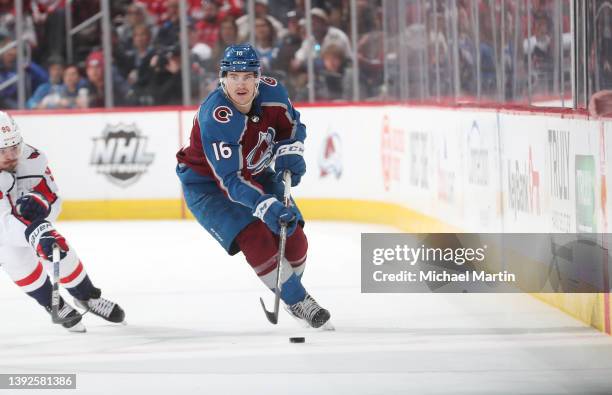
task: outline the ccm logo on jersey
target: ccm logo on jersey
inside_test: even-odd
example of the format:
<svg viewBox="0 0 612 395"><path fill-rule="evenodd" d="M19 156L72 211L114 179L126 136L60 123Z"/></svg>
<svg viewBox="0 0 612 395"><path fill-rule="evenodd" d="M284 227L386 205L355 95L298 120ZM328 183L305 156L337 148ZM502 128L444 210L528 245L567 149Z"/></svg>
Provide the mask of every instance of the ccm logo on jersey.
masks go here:
<svg viewBox="0 0 612 395"><path fill-rule="evenodd" d="M215 108L213 112L213 116L215 120L221 123L227 123L231 120L229 119L233 114L232 110L229 107L225 106L220 106Z"/></svg>
<svg viewBox="0 0 612 395"><path fill-rule="evenodd" d="M278 148L276 156L279 157L285 155L296 154L302 156L304 151L304 146L302 142L298 141L296 141L295 143L282 145Z"/></svg>

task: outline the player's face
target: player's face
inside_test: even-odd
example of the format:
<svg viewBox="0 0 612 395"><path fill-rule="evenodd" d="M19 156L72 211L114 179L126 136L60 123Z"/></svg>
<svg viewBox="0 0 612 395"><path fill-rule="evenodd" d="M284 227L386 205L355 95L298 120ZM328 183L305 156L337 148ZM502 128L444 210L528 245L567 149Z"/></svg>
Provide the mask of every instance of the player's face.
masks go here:
<svg viewBox="0 0 612 395"><path fill-rule="evenodd" d="M231 100L240 105L249 105L254 98L257 78L253 72L227 72L225 84L228 94Z"/></svg>
<svg viewBox="0 0 612 395"><path fill-rule="evenodd" d="M17 145L9 147L4 148L0 148L0 170L14 171L18 163L19 157L21 154L21 150L22 144L17 144Z"/></svg>

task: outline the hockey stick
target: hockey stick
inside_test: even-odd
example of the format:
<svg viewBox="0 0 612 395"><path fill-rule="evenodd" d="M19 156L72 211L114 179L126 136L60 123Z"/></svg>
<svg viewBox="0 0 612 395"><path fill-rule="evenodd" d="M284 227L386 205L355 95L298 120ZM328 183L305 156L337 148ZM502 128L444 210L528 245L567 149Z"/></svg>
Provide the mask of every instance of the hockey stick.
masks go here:
<svg viewBox="0 0 612 395"><path fill-rule="evenodd" d="M281 289L281 266L285 256L285 248L287 233L287 225L282 223L279 236L279 241L278 262L276 272L276 283L274 304L274 308L273 312L268 311L264 303L263 298L260 297L261 304L267 318L270 323L274 324L278 324L279 308ZM286 170L283 175L284 183L284 189L283 202L286 208L290 206L290 201L291 175L290 171Z"/></svg>
<svg viewBox="0 0 612 395"><path fill-rule="evenodd" d="M51 312L52 322L56 324L61 324L75 319L73 317L63 319L59 317L60 293L59 292L60 268L60 249L58 245L54 243L53 248L52 258L53 262L53 280L51 304Z"/></svg>

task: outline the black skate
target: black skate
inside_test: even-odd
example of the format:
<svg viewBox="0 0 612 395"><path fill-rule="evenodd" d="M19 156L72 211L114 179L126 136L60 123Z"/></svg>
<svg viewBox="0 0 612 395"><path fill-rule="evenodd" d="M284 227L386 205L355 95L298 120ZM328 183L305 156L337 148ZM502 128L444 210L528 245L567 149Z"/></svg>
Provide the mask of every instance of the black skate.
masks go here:
<svg viewBox="0 0 612 395"><path fill-rule="evenodd" d="M125 311L117 304L107 299L101 297L101 291L96 288L90 299L86 301L75 299L75 302L77 306L102 318L110 322L117 323L123 323L125 319Z"/></svg>
<svg viewBox="0 0 612 395"><path fill-rule="evenodd" d="M331 316L328 310L323 308L308 294L306 294L305 299L292 305L288 305L287 309L294 317L304 321L310 326L314 328L317 328L321 327L329 322Z"/></svg>
<svg viewBox="0 0 612 395"><path fill-rule="evenodd" d="M63 320L65 319L67 320L60 325L67 329L71 332L75 332L82 333L86 332L86 328L81 321L83 316L76 310L62 299L60 299L60 307L58 313L59 318ZM51 307L45 307L49 314L51 314Z"/></svg>

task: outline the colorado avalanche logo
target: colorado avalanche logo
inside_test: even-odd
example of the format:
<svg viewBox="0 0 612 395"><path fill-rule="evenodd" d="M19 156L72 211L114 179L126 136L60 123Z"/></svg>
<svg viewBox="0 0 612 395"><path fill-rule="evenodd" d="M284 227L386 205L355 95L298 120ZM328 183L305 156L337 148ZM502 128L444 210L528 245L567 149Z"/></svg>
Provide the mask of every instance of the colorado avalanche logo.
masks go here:
<svg viewBox="0 0 612 395"><path fill-rule="evenodd" d="M233 114L230 108L226 106L220 106L215 108L213 112L213 116L215 120L221 123L227 123L231 120L229 119Z"/></svg>
<svg viewBox="0 0 612 395"><path fill-rule="evenodd" d="M260 81L270 86L275 86L278 84L276 80L273 78L265 76L261 76L263 77L260 77Z"/></svg>
<svg viewBox="0 0 612 395"><path fill-rule="evenodd" d="M263 132L260 131L258 137L258 141L254 148L249 153L246 158L247 168L255 175L257 174L267 167L268 167L273 157L273 150L275 131L272 127L268 127L267 131Z"/></svg>

